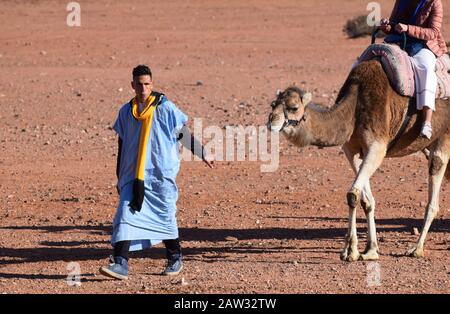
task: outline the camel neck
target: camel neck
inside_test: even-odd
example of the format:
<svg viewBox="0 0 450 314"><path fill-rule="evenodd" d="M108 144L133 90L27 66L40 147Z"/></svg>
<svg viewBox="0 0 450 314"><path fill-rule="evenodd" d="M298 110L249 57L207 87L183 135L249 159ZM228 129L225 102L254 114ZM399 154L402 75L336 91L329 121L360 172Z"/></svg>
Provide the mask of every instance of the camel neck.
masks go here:
<svg viewBox="0 0 450 314"><path fill-rule="evenodd" d="M306 121L300 124L294 132L289 136L300 146L312 145L322 147L327 147L343 145L347 141L353 132L355 111L356 104L347 98L345 98L339 103L328 109L319 107L315 105L308 105L306 108Z"/></svg>

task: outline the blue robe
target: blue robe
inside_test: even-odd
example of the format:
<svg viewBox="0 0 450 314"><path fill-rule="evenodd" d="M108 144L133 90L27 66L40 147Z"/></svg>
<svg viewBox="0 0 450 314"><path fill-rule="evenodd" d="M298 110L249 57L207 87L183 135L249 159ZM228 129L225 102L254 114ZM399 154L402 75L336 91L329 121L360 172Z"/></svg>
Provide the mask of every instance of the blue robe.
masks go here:
<svg viewBox="0 0 450 314"><path fill-rule="evenodd" d="M180 168L179 147L177 140L177 134L186 123L188 119L186 115L164 96L162 101L154 113L146 155L144 179L145 193L141 211L136 213L128 205L133 197L133 182L136 176L136 167L139 145L141 123L132 116L131 102L124 105L121 109L113 128L123 141L121 155L118 184L120 191L120 198L113 224L112 245L120 241L131 240L130 251L141 250L159 243L163 240L174 239L178 238L178 228L176 218L176 204L178 197L178 189L176 183L176 177Z"/></svg>

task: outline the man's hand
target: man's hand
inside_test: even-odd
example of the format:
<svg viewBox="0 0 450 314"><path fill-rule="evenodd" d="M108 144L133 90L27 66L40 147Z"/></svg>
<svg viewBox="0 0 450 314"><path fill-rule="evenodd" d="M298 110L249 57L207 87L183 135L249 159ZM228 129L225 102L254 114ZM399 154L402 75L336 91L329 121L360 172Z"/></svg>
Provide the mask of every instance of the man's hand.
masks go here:
<svg viewBox="0 0 450 314"><path fill-rule="evenodd" d="M214 161L214 156L210 155L204 155L202 159L203 159L203 160L206 164L208 167L213 168L215 167L213 167Z"/></svg>
<svg viewBox="0 0 450 314"><path fill-rule="evenodd" d="M403 23L398 23L395 27L395 31L397 31L399 33L403 33L408 31L408 25L402 24Z"/></svg>

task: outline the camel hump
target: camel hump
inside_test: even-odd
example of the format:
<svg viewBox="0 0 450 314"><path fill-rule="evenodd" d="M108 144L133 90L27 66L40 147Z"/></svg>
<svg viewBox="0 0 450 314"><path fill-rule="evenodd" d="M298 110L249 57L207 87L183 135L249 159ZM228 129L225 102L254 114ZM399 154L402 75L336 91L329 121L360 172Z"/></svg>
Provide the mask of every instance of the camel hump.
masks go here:
<svg viewBox="0 0 450 314"><path fill-rule="evenodd" d="M358 60L360 62L376 59L379 60L394 90L398 92L401 95L411 97L415 97L415 81L413 67L411 59L406 52L401 49L398 45L381 43L370 45L362 54ZM437 59L436 68L436 72L438 79L436 98L446 98L450 97L450 76L449 72L450 68L450 60L449 55L445 54Z"/></svg>

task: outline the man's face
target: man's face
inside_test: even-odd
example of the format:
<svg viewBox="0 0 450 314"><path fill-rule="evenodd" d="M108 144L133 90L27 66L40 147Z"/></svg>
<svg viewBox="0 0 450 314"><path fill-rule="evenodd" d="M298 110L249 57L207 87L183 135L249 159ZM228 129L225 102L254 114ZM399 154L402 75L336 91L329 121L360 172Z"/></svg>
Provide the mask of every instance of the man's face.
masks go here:
<svg viewBox="0 0 450 314"><path fill-rule="evenodd" d="M144 75L136 77L135 77L131 83L132 87L133 88L135 92L139 102L144 102L150 95L152 91L153 85L152 79L151 79L150 75Z"/></svg>

